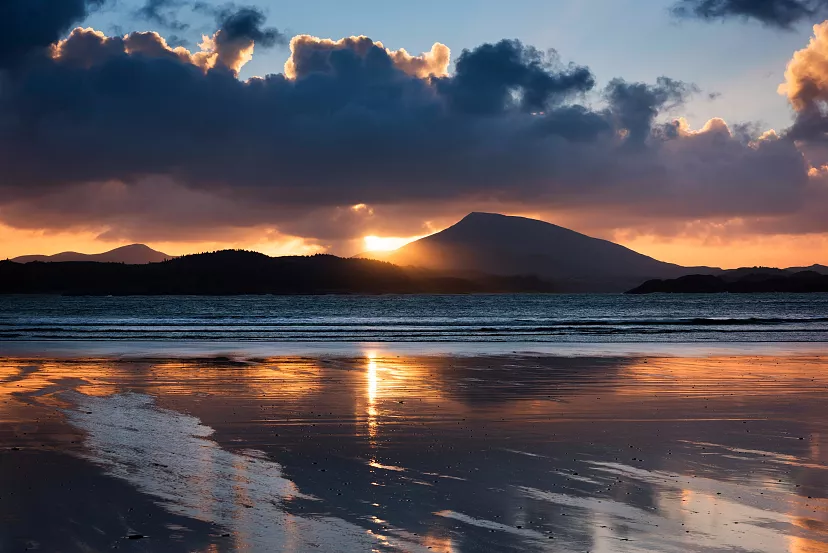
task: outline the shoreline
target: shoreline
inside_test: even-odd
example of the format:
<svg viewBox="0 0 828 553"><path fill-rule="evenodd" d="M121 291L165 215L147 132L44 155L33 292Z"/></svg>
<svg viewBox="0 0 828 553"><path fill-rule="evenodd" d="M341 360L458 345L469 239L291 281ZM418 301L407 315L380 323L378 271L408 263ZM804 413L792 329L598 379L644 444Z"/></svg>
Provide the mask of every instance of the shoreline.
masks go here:
<svg viewBox="0 0 828 553"><path fill-rule="evenodd" d="M587 357L657 357L698 358L728 356L811 356L828 355L828 342L567 342L545 343L509 342L271 342L222 342L100 341L0 341L0 358L65 359L113 358L129 360L146 359L195 359L212 358L247 359L285 356L358 357L406 355L471 357L483 355L508 356L544 356L568 358Z"/></svg>

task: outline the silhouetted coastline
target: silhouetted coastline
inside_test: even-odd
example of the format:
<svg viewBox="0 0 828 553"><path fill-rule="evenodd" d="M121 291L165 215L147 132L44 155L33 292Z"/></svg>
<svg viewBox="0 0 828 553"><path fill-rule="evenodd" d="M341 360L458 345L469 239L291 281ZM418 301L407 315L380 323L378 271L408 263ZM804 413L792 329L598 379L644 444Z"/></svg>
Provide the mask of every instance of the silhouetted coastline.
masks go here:
<svg viewBox="0 0 828 553"><path fill-rule="evenodd" d="M814 271L804 271L788 274L778 269L771 272L753 272L745 274L734 279L726 274L720 276L708 275L689 275L675 279L663 280L650 280L626 293L631 294L672 293L813 293L828 292L828 275L824 275Z"/></svg>
<svg viewBox="0 0 828 553"><path fill-rule="evenodd" d="M143 265L92 262L20 263L0 260L0 294L122 295L232 295L265 294L293 295L304 294L459 294L472 293L555 292L553 284L534 276L498 276L484 275L465 277L446 276L426 271L405 269L386 262L363 259L347 259L328 255L272 257L250 251L227 250L216 252L190 255L162 262Z"/></svg>

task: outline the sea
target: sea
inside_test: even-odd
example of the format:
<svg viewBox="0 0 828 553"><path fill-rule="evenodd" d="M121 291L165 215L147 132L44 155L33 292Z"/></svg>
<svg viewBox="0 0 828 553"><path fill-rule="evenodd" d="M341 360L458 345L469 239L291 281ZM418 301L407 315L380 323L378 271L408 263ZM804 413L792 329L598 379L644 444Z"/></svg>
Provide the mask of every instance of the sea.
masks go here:
<svg viewBox="0 0 828 553"><path fill-rule="evenodd" d="M201 296L114 297L0 296L0 341L115 342L273 342L296 343L553 343L828 342L828 294L610 295L510 295L264 296L207 297Z"/></svg>

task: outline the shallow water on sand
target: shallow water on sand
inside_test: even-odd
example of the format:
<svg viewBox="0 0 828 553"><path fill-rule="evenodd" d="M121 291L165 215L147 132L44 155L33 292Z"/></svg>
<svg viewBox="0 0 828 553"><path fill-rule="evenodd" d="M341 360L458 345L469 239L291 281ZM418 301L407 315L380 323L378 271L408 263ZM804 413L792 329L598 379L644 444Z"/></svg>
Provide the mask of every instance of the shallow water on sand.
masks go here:
<svg viewBox="0 0 828 553"><path fill-rule="evenodd" d="M736 551L828 553L828 384L828 356L618 358L482 355L396 356L377 350L354 356L277 357L264 359L0 360L0 550L101 551L116 547L129 551L510 551L623 552Z"/></svg>

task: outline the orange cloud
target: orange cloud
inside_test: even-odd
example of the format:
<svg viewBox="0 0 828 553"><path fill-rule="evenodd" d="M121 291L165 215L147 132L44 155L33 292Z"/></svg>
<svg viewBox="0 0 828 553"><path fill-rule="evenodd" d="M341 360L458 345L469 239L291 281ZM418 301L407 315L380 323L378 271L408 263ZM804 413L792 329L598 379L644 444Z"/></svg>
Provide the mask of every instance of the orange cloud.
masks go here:
<svg viewBox="0 0 828 553"><path fill-rule="evenodd" d="M795 110L801 111L820 99L828 98L828 21L813 26L814 34L806 48L795 52L785 71L785 81L778 89L779 93L787 96Z"/></svg>

